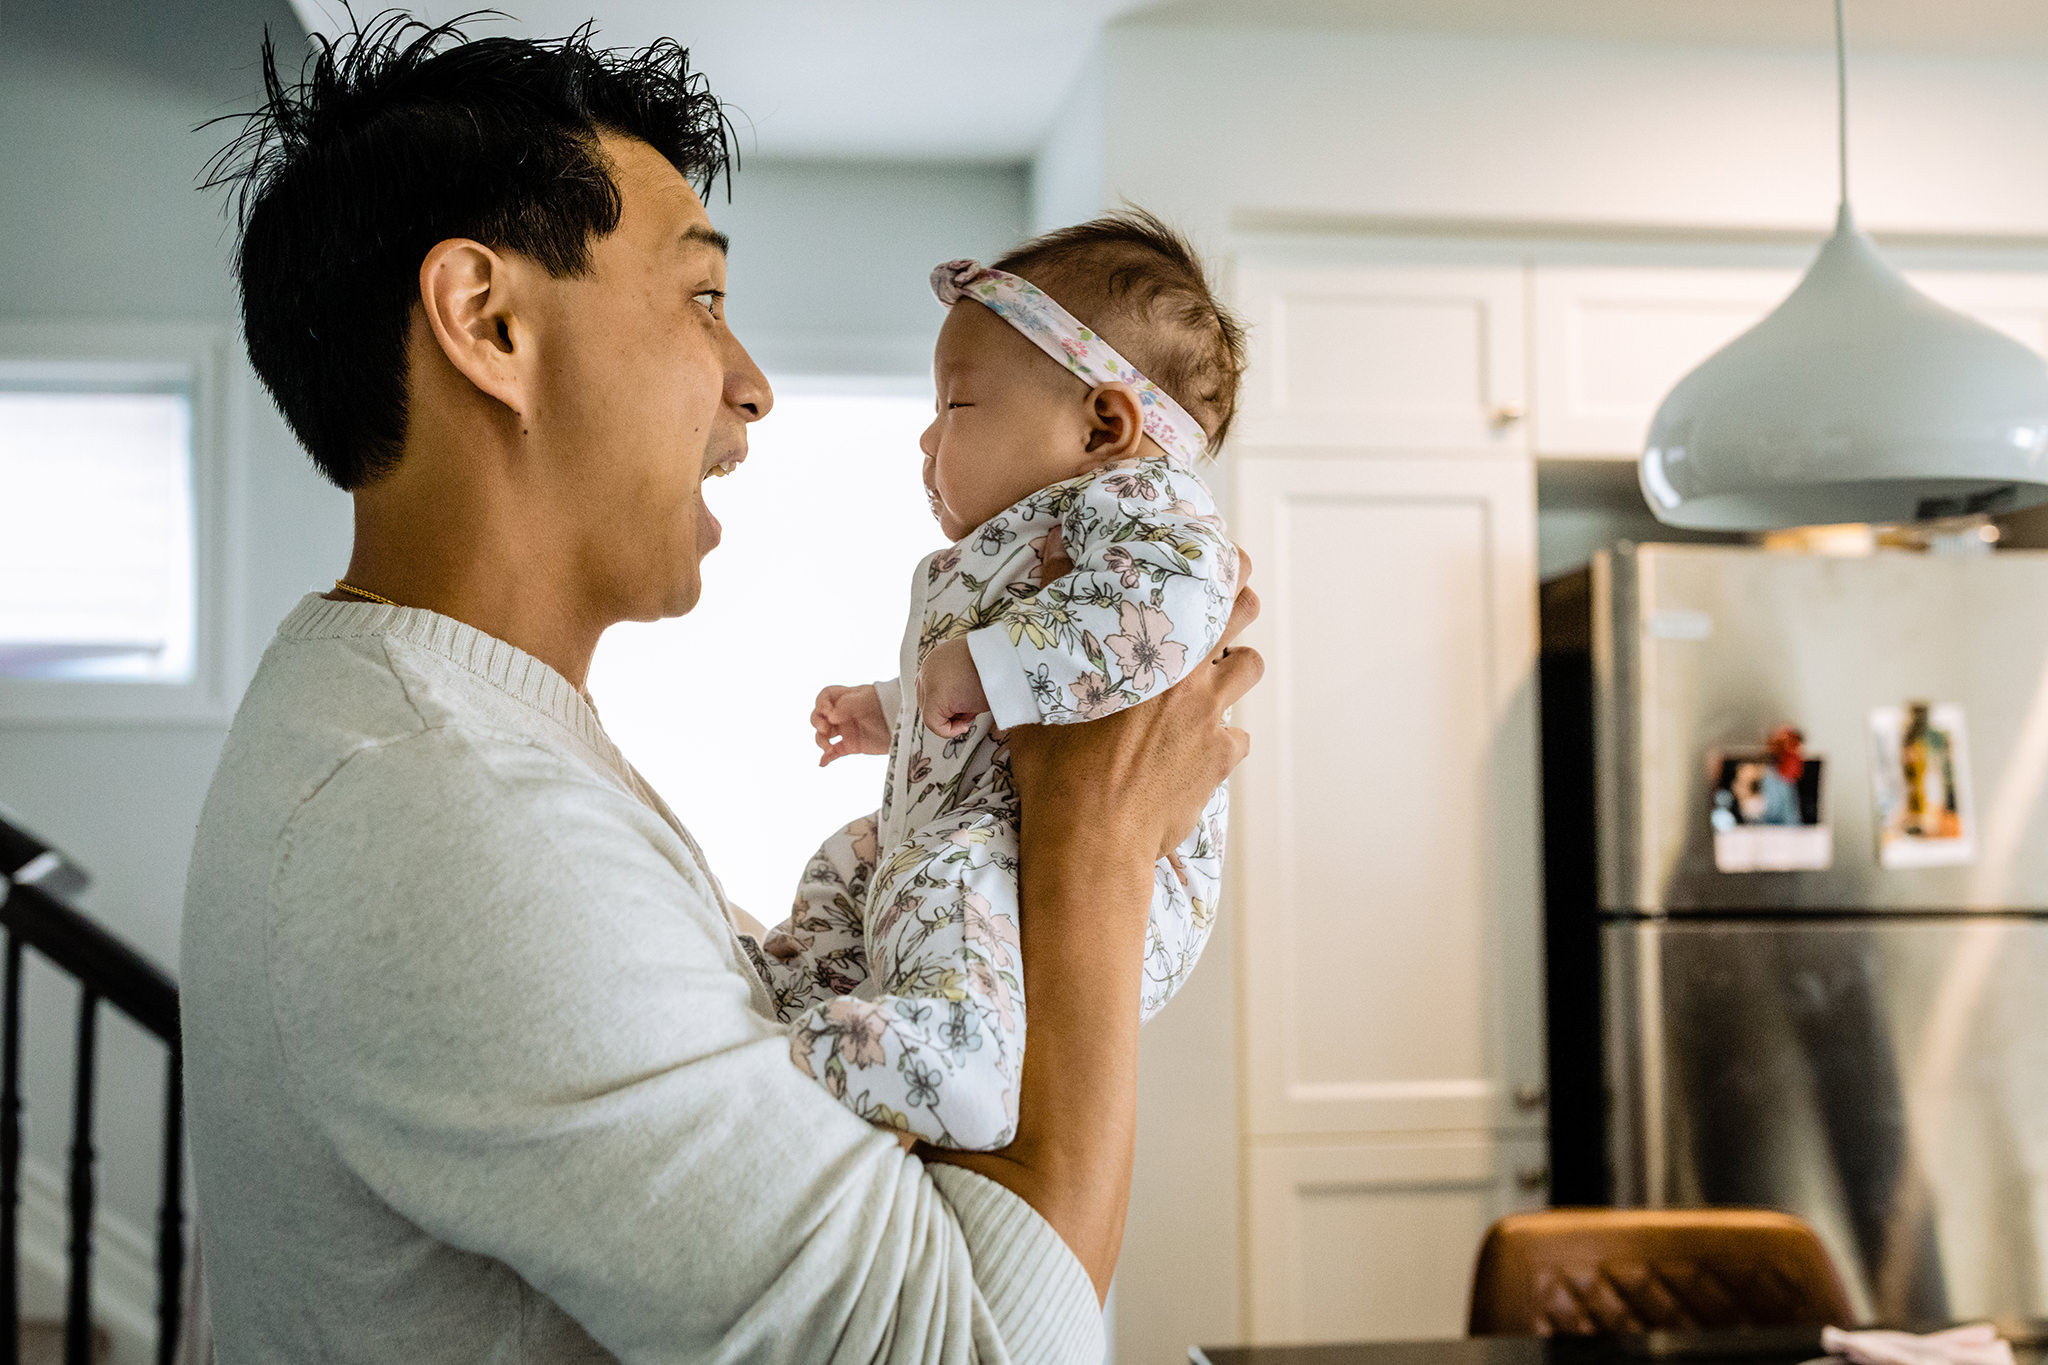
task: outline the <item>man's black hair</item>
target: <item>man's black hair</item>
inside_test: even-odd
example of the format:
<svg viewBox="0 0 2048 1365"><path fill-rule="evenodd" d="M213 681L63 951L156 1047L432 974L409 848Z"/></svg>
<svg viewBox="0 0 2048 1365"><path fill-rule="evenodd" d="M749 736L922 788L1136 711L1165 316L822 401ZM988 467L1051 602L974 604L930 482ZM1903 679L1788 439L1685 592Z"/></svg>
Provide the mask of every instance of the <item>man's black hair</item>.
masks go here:
<svg viewBox="0 0 2048 1365"><path fill-rule="evenodd" d="M659 151L702 194L734 162L728 118L680 46L666 39L635 53L597 48L589 26L561 40L466 39L458 23L430 26L394 10L357 25L336 42L319 37L295 84L286 84L267 32L261 59L267 98L209 167L204 187L231 186L241 231L236 258L249 360L319 469L342 489L360 488L388 472L399 459L407 425L407 338L422 259L442 239L466 238L525 255L559 278L588 270L591 241L616 229L623 204L599 132L637 139Z"/></svg>

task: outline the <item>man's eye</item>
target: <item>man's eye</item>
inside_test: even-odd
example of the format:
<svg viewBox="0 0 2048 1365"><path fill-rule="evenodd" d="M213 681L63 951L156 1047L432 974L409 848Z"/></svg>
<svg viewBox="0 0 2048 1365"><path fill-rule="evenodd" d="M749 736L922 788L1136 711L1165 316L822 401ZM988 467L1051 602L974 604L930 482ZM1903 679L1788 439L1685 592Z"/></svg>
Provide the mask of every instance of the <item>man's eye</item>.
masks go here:
<svg viewBox="0 0 2048 1365"><path fill-rule="evenodd" d="M722 318L725 292L721 290L705 290L693 295L693 300L701 303L714 318Z"/></svg>

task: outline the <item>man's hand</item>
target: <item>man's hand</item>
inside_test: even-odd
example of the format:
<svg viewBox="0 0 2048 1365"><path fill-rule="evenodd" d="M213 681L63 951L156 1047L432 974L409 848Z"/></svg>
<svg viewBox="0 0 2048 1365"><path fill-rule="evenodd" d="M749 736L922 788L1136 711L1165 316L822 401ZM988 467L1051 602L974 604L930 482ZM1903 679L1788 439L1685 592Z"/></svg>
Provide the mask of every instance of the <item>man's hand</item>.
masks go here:
<svg viewBox="0 0 2048 1365"><path fill-rule="evenodd" d="M965 637L939 643L926 657L916 677L917 697L923 724L941 737L952 738L968 730L979 716L988 712L989 704Z"/></svg>
<svg viewBox="0 0 2048 1365"><path fill-rule="evenodd" d="M886 754L890 743L889 719L885 716L875 685L865 684L856 687L828 686L818 694L812 718L818 746L822 751L820 767L849 754Z"/></svg>

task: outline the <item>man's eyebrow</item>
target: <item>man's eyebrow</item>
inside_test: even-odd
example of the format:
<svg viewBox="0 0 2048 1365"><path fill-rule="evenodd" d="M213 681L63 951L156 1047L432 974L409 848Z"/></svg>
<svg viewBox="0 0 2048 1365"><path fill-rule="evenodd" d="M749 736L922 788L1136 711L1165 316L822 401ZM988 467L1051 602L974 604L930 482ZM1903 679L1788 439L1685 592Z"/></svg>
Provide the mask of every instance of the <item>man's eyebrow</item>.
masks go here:
<svg viewBox="0 0 2048 1365"><path fill-rule="evenodd" d="M707 226L699 225L692 225L681 234L684 241L696 241L705 243L714 247L723 255L729 254L730 239L727 235Z"/></svg>

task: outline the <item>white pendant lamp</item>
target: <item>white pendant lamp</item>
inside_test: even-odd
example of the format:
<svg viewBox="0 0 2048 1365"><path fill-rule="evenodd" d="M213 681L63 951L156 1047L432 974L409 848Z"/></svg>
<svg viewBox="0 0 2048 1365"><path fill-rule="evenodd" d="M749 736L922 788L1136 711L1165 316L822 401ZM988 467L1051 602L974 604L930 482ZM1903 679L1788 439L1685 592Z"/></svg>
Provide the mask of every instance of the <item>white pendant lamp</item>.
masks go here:
<svg viewBox="0 0 2048 1365"><path fill-rule="evenodd" d="M1645 499L1660 522L1693 529L1756 530L1841 522L1897 523L1977 513L2000 513L2048 501L2048 362L2016 341L1923 295L1887 264L1851 217L1847 185L1846 72L1842 0L1835 0L1841 200L1836 229L1797 288L1773 313L1698 366L1671 391L1656 413L1638 472Z"/></svg>

